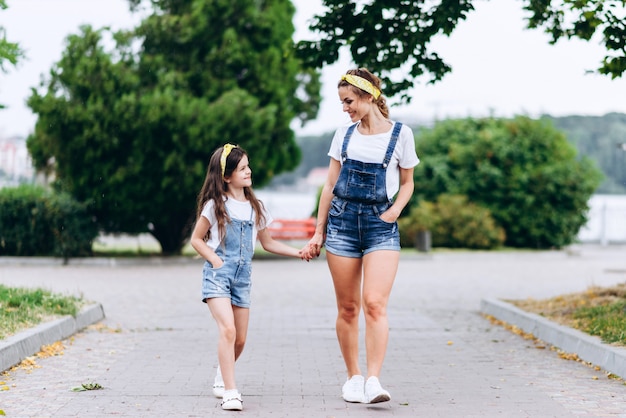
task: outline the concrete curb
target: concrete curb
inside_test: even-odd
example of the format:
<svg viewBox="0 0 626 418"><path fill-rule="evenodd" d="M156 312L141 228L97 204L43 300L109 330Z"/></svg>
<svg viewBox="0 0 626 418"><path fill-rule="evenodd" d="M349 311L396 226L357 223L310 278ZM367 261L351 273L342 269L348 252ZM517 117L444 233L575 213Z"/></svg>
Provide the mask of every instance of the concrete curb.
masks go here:
<svg viewBox="0 0 626 418"><path fill-rule="evenodd" d="M26 256L22 257L12 256L0 256L0 265L10 265L21 266L25 265L36 266L60 266L71 265L112 267L123 266L135 266L139 265L144 266L184 264L188 263L199 262L198 257L186 256L160 257L161 256L147 257L94 257L70 258L66 260L56 257L32 257Z"/></svg>
<svg viewBox="0 0 626 418"><path fill-rule="evenodd" d="M619 377L626 378L626 348L613 346L602 343L600 339L571 328L563 326L548 320L541 316L523 311L511 304L496 299L482 299L481 304L481 311L507 323L518 327L527 333L531 333L536 337L566 352L577 354L580 359L593 364Z"/></svg>
<svg viewBox="0 0 626 418"><path fill-rule="evenodd" d="M9 337L4 340L0 341L0 371L4 371L19 363L27 357L31 356L40 351L43 345L48 345L61 340L65 339L92 324L102 320L105 316L102 305L98 303L86 307L81 310L76 317L68 316L42 324Z"/></svg>
<svg viewBox="0 0 626 418"><path fill-rule="evenodd" d="M0 265L21 266L64 266L68 265L75 266L121 267L136 266L160 266L171 265L202 264L203 260L197 256L173 256L169 257L163 256L111 257L88 257L63 259L58 257L0 256ZM420 259L429 260L433 258L433 253L403 251L400 257L410 259ZM279 260L285 257L266 252L254 254L254 261L265 260ZM323 250L318 259L325 259L326 255Z"/></svg>

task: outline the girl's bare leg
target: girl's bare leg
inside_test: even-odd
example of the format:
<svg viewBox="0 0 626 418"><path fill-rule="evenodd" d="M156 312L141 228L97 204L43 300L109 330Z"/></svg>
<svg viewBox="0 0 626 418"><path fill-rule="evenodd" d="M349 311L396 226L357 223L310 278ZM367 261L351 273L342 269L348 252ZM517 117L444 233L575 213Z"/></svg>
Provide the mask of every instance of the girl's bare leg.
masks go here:
<svg viewBox="0 0 626 418"><path fill-rule="evenodd" d="M236 331L236 335L234 347L234 357L235 361L239 358L244 348L247 336L250 308L243 308L233 305L232 307L233 311Z"/></svg>
<svg viewBox="0 0 626 418"><path fill-rule="evenodd" d="M242 352L247 333L249 313L249 309L239 308L231 305L230 298L213 298L206 301L217 324L219 333L218 346L218 359L220 366L221 372L224 382L225 390L236 389L234 366L235 361Z"/></svg>

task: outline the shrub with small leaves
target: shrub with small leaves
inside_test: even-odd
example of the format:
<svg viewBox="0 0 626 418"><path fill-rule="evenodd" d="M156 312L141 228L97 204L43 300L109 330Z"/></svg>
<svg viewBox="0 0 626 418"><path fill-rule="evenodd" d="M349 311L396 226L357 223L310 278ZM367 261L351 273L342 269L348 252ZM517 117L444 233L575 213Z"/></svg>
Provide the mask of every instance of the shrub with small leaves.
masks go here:
<svg viewBox="0 0 626 418"><path fill-rule="evenodd" d="M399 225L401 236L401 245L406 246L412 245L419 230L427 230L431 232L432 246L438 247L481 249L490 249L502 246L505 240L505 231L496 224L489 210L468 202L467 196L442 194L435 203L423 201L417 206L412 208L408 216L399 219Z"/></svg>
<svg viewBox="0 0 626 418"><path fill-rule="evenodd" d="M467 195L469 201L489 210L495 220L506 232L506 246L520 248L560 248L574 242L580 229L587 222L588 202L602 178L602 173L591 160L577 155L576 148L547 120L533 120L527 117L519 116L512 119L495 118L448 120L437 122L432 129L422 129L416 137L416 150L422 161L415 171L415 192L409 206L413 207L422 200L433 201L441 194Z"/></svg>
<svg viewBox="0 0 626 418"><path fill-rule="evenodd" d="M24 185L16 188L5 188L0 190L0 255L25 256L57 256L65 258L90 255L93 241L98 235L97 225L89 214L85 205L76 201L68 195L63 193L55 193L40 187L29 185Z"/></svg>

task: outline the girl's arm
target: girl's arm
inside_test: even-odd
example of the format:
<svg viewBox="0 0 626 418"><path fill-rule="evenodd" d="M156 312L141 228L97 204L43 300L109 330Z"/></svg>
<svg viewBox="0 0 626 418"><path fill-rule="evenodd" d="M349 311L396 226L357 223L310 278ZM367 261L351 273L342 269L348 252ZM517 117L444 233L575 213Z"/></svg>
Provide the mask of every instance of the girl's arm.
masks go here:
<svg viewBox="0 0 626 418"><path fill-rule="evenodd" d="M197 221L192 234L190 242L195 251L215 268L220 268L223 264L223 260L216 254L214 250L207 245L204 239L211 226L207 218L200 216Z"/></svg>
<svg viewBox="0 0 626 418"><path fill-rule="evenodd" d="M396 196L396 198L392 206L379 217L383 220L391 223L396 221L404 208L408 203L414 191L414 180L413 176L414 168L406 169L400 167L400 184L399 191Z"/></svg>
<svg viewBox="0 0 626 418"><path fill-rule="evenodd" d="M257 236L264 250L275 254L299 258L308 261L312 258L301 251L282 242L276 240L272 238L267 228L258 231Z"/></svg>

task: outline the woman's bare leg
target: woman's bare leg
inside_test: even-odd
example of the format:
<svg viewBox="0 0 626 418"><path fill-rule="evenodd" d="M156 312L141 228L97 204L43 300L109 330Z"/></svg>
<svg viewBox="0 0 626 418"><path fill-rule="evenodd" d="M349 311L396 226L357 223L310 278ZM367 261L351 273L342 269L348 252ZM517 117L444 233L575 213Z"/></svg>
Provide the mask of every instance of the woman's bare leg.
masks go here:
<svg viewBox="0 0 626 418"><path fill-rule="evenodd" d="M386 352L389 333L389 327L387 315L387 304L397 271L399 259L399 252L382 250L369 253L363 257L363 308L365 316L366 330L365 338L368 376L379 376L381 371Z"/></svg>
<svg viewBox="0 0 626 418"><path fill-rule="evenodd" d="M362 263L360 258L354 258L342 257L327 253L327 260L333 280L336 297L338 313L336 323L336 332L342 355L347 368L348 378L361 373L358 361L359 329L359 319L361 304L361 285Z"/></svg>

